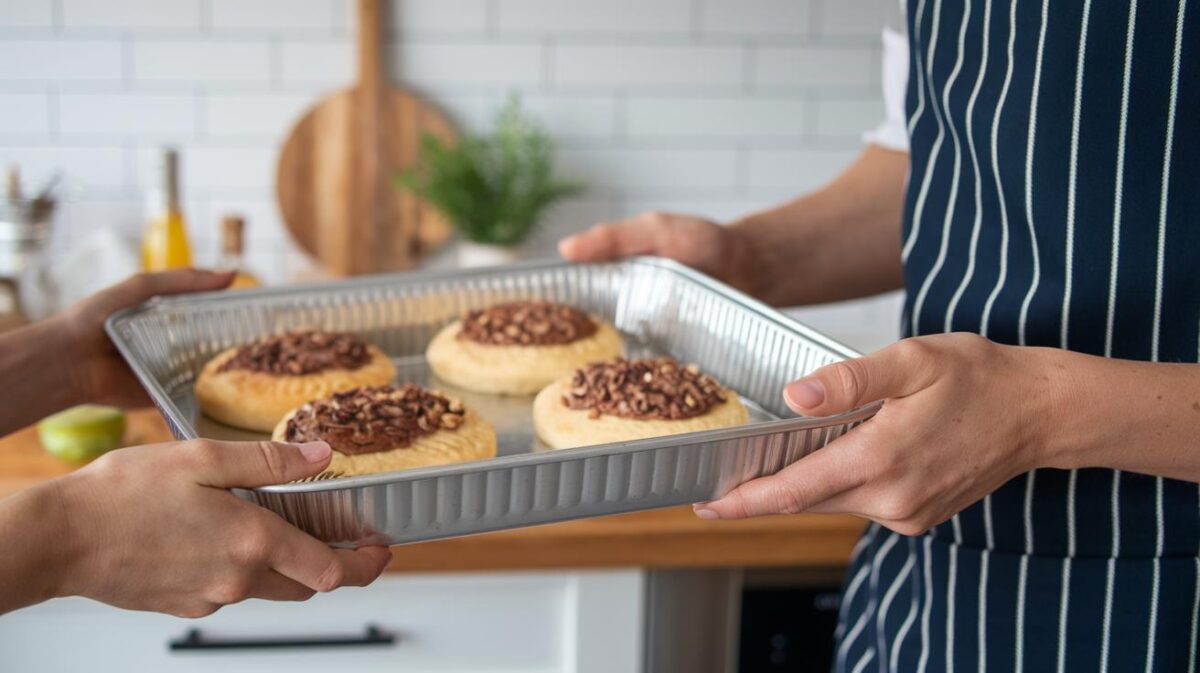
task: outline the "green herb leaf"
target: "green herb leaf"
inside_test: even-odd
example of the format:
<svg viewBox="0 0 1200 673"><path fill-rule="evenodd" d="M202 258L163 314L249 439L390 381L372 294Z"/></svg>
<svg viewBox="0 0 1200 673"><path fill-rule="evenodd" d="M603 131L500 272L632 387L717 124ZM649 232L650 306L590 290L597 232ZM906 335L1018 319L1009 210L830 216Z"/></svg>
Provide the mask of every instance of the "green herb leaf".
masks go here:
<svg viewBox="0 0 1200 673"><path fill-rule="evenodd" d="M397 182L437 208L469 239L480 243L510 245L525 239L537 226L546 208L559 200L581 193L585 188L581 182L555 178L553 159L553 142L537 122L521 112L519 97L513 95L498 112L493 132L484 136L465 136L454 144L448 144L428 133L422 137L420 164L397 177Z"/></svg>

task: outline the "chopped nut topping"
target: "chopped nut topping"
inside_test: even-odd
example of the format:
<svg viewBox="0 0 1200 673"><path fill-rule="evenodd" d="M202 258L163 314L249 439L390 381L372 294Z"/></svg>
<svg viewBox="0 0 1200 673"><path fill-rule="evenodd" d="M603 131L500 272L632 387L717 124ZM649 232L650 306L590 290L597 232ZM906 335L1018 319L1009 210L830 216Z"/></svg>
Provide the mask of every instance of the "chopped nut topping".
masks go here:
<svg viewBox="0 0 1200 673"><path fill-rule="evenodd" d="M349 334L317 331L301 331L268 337L240 347L232 357L222 364L218 371L223 372L238 369L277 375L307 375L330 369L356 370L368 363L371 357L366 344L355 336Z"/></svg>
<svg viewBox="0 0 1200 673"><path fill-rule="evenodd" d="M654 419L675 420L699 416L726 399L726 391L712 378L704 374L694 364L681 368L670 358L619 360L609 362L594 363L576 371L571 381L570 388L562 397L563 404L572 409L587 410L589 418L596 419L602 414L644 420Z"/></svg>
<svg viewBox="0 0 1200 673"><path fill-rule="evenodd" d="M461 426L466 412L461 402L410 384L402 386L363 387L335 394L331 398L310 402L301 407L287 423L285 439L290 442L325 440L335 450L348 455L370 453L410 446L415 439L442 429L451 431Z"/></svg>
<svg viewBox="0 0 1200 673"><path fill-rule="evenodd" d="M463 319L457 338L492 345L546 345L565 344L593 335L597 330L597 324L585 313L567 305L543 301L518 301L494 305L486 309L469 311Z"/></svg>

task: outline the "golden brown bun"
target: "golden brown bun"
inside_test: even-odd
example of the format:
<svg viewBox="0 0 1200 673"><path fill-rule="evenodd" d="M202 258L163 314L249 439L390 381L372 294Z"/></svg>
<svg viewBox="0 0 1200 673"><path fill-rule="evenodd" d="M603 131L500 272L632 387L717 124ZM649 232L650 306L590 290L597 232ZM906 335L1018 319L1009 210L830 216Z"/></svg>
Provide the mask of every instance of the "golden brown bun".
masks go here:
<svg viewBox="0 0 1200 673"><path fill-rule="evenodd" d="M350 476L478 460L494 457L497 452L496 435L492 425L468 407L464 413L462 425L453 430L440 429L430 434L419 437L406 447L371 453L348 455L335 450L330 464L326 471L337 476ZM296 411L288 412L274 429L273 440L286 441L287 422Z"/></svg>
<svg viewBox="0 0 1200 673"><path fill-rule="evenodd" d="M748 412L733 391L727 391L726 400L702 415L681 420L643 420L606 415L590 419L588 410L571 409L562 403L562 396L570 387L570 377L551 383L538 394L533 403L533 420L537 435L548 447L558 449L640 439L741 425L748 422Z"/></svg>
<svg viewBox="0 0 1200 673"><path fill-rule="evenodd" d="M363 366L354 370L330 369L307 375L275 375L240 369L218 371L224 362L235 355L237 348L231 348L219 354L205 365L195 383L195 394L202 410L209 417L231 426L269 433L286 413L308 401L327 397L333 393L363 386L376 386L390 384L395 374L394 366L389 358L375 346L367 345L371 359Z"/></svg>
<svg viewBox="0 0 1200 673"><path fill-rule="evenodd" d="M609 360L621 354L622 343L619 333L610 325L593 317L599 329L591 336L565 344L541 345L487 345L456 337L461 328L461 321L456 321L441 330L428 345L426 356L432 370L442 380L454 386L477 392L522 395L534 394L553 381L573 373L575 369L591 362Z"/></svg>

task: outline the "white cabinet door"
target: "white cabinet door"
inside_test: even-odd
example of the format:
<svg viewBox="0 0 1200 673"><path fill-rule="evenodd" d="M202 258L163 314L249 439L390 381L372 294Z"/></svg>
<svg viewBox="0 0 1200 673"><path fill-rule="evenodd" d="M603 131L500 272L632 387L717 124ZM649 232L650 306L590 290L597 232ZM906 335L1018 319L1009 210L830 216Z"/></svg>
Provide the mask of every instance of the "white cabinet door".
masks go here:
<svg viewBox="0 0 1200 673"><path fill-rule="evenodd" d="M0 670L26 673L72 671L127 673L131 671L254 673L347 670L357 671L427 671L441 673L599 673L640 672L643 654L644 574L636 569L615 571L385 576L368 588L339 590L304 603L245 602L199 620L120 610L82 599L60 599L0 617ZM204 642L255 639L361 638L370 624L395 637L394 644L171 651L169 644L197 628Z"/></svg>

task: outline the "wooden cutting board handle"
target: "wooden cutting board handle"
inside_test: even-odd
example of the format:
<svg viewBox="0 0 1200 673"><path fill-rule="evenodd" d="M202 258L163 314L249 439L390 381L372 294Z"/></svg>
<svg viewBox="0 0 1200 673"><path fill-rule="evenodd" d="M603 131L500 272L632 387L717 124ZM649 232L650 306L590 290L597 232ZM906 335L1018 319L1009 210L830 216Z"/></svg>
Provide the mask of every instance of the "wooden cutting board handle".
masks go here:
<svg viewBox="0 0 1200 673"><path fill-rule="evenodd" d="M357 87L376 87L382 89L387 80L384 72L383 11L380 0L357 0L358 4Z"/></svg>
<svg viewBox="0 0 1200 673"><path fill-rule="evenodd" d="M357 69L355 84L318 102L293 128L281 151L277 177L277 191L283 220L299 244L337 276L410 268L422 253L447 240L451 231L444 219L429 206L395 184L396 175L417 163L422 134L431 133L452 141L452 126L432 105L415 95L391 84L386 72L384 36L385 16L383 0L357 0L358 18Z"/></svg>
<svg viewBox="0 0 1200 673"><path fill-rule="evenodd" d="M395 189L388 180L377 179L383 169L381 158L382 149L388 142L387 128L381 123L384 89L381 14L381 0L358 0L358 69L356 86L358 103L356 123L364 137L375 140L360 146L354 158L357 164L352 174L356 178L351 186L355 197L352 207L356 214L355 219L365 225L359 235L370 241L370 247L358 246L358 254L378 255L381 250L391 248L393 242L381 240L391 234L403 239L413 234L403 222L398 231L389 231L383 216L380 190ZM386 265L386 260L375 260L369 265L373 269Z"/></svg>

